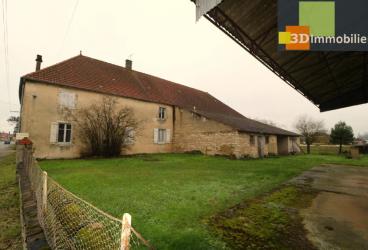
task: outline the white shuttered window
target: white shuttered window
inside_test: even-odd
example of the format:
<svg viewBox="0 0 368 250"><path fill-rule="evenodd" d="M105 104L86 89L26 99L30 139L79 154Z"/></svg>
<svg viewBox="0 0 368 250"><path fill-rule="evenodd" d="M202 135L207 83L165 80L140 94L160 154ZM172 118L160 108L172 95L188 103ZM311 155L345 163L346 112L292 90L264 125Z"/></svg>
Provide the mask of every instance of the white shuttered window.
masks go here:
<svg viewBox="0 0 368 250"><path fill-rule="evenodd" d="M51 123L50 134L50 143L55 144L70 144L72 140L72 125L69 123L57 122L53 122Z"/></svg>
<svg viewBox="0 0 368 250"><path fill-rule="evenodd" d="M135 135L135 131L133 127L126 127L125 132L125 137L124 144L129 145L135 144L134 143Z"/></svg>
<svg viewBox="0 0 368 250"><path fill-rule="evenodd" d="M172 142L171 141L171 131L172 130L168 129L155 128L154 131L154 143L159 144L163 144Z"/></svg>

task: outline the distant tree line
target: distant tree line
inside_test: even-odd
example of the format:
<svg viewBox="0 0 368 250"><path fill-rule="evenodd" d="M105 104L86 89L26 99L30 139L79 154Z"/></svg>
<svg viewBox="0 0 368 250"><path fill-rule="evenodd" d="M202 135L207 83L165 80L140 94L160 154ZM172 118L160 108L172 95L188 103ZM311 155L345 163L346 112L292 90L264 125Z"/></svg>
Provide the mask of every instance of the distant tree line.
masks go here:
<svg viewBox="0 0 368 250"><path fill-rule="evenodd" d="M316 138L322 134L327 134L327 130L324 125L324 122L321 120L314 119L306 115L303 115L298 118L295 124L295 128L301 135L305 141L307 148L307 152L309 155L311 151L310 146L315 142ZM348 125L342 121L338 121L330 131L330 143L339 145L339 154L343 153L342 152L342 146L345 144L351 144L354 140L354 135L352 127Z"/></svg>

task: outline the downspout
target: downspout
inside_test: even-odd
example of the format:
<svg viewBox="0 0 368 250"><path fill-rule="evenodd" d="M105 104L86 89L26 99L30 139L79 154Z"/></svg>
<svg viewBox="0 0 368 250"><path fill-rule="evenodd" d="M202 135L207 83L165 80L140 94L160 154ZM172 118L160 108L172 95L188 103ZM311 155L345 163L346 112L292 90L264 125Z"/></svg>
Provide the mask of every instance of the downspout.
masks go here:
<svg viewBox="0 0 368 250"><path fill-rule="evenodd" d="M19 95L20 108L19 119L19 123L18 132L20 132L22 128L22 117L23 103L24 91L25 85L25 81L23 77L21 77L20 80L18 93Z"/></svg>

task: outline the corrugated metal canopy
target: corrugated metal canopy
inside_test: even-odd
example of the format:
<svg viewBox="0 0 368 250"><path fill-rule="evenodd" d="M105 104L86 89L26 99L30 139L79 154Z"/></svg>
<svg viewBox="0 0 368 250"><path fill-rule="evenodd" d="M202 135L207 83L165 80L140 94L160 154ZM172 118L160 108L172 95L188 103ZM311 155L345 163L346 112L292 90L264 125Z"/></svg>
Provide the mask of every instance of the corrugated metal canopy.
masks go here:
<svg viewBox="0 0 368 250"><path fill-rule="evenodd" d="M277 16L277 0L225 0L209 12L204 16L236 42L255 57L287 83L319 107L322 112L361 104L368 102L368 52L327 52L279 51L277 49L278 43Z"/></svg>

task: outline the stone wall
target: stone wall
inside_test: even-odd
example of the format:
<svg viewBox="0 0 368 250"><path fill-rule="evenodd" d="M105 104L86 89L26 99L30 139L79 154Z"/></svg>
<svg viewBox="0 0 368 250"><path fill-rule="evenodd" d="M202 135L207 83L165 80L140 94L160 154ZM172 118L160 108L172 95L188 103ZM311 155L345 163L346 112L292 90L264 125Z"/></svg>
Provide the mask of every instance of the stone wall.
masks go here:
<svg viewBox="0 0 368 250"><path fill-rule="evenodd" d="M254 135L254 144L250 146L250 134L246 133L240 133L231 127L198 115L186 110L178 108L175 108L174 137L173 146L174 152L183 152L200 151L205 154L212 155L233 155L237 157L258 157L257 134ZM269 151L277 152L277 144L275 135L270 137L270 143L265 148L265 152L267 155Z"/></svg>
<svg viewBox="0 0 368 250"><path fill-rule="evenodd" d="M278 136L277 138L278 152L279 155L287 155L293 153L300 153L300 137L279 136Z"/></svg>
<svg viewBox="0 0 368 250"><path fill-rule="evenodd" d="M72 123L72 142L68 144L50 143L51 125L56 122L68 122L60 107L59 98L59 94L63 91L69 92L76 95L76 108L84 107L100 101L104 95L99 93L94 92L62 87L55 85L40 83L26 82L24 91L21 110L21 132L27 132L34 144L35 154L35 158L76 158L80 157L84 147L76 127ZM140 122L140 130L136 136L136 140L125 153L129 154L146 153L163 153L172 152L172 143L158 144L154 143L154 128L160 128L173 130L173 110L171 106L160 104L141 101L128 98L117 97L119 107L130 107L134 110L136 117ZM167 116L165 120L158 120L158 111L160 106L165 107Z"/></svg>
<svg viewBox="0 0 368 250"><path fill-rule="evenodd" d="M231 127L195 114L185 109L127 98L117 97L119 107L127 106L132 108L136 115L137 119L141 121L141 129L136 135L136 140L125 153L127 154L183 152L198 151L210 155L233 155L237 157L258 157L258 136L264 135L239 132ZM84 147L77 130L72 123L72 143L67 144L50 143L50 126L56 122L68 122L61 111L59 100L60 93L65 91L76 94L76 109L83 107L99 101L105 95L98 93L69 88L60 87L49 84L26 82L22 100L21 115L21 132L29 133L30 137L34 144L36 158L76 158L80 157ZM171 134L170 140L162 144L154 143L154 132L156 128L168 129ZM269 135L269 143L265 143L264 154L278 154L278 137L274 135ZM158 119L158 107L166 107L166 120ZM289 145L289 139L285 137L284 147L286 152ZM250 136L254 136L254 143L250 143Z"/></svg>

